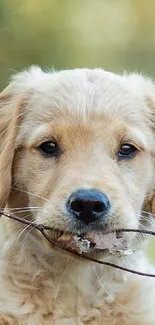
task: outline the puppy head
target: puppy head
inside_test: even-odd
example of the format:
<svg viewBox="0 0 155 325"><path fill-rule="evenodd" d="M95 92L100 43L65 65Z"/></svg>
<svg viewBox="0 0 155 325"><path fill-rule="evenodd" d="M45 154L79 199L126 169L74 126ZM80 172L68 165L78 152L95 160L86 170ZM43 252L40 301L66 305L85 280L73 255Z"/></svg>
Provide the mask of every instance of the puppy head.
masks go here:
<svg viewBox="0 0 155 325"><path fill-rule="evenodd" d="M0 197L2 207L6 204L13 208L27 206L39 208L31 210L31 215L38 223L42 223L62 232L85 232L95 230L111 230L121 228L135 228L139 227L142 210L147 209L152 199L155 185L154 181L154 153L155 149L154 128L154 86L152 82L139 75L119 76L100 69L93 70L81 69L48 73L42 71L38 68L33 68L28 71L16 75L7 89L0 96L0 132L1 154L0 159L1 169L1 184Z"/></svg>

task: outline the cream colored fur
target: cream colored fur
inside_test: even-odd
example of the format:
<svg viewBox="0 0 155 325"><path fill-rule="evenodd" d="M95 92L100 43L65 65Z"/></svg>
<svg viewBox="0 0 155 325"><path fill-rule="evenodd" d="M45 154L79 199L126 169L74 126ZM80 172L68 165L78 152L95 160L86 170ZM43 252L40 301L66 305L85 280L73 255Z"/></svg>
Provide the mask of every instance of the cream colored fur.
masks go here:
<svg viewBox="0 0 155 325"><path fill-rule="evenodd" d="M152 228L151 203L154 197L155 183L155 163L154 159L155 149L154 127L155 121L155 87L151 80L136 74L119 76L100 69L91 70L79 69L56 72L43 72L39 67L34 67L27 71L17 74L9 85L2 93L0 99L0 195L1 205L14 214L65 231L72 231L73 225L65 210L65 203L70 194L78 188L96 188L106 193L112 204L112 211L109 217L109 229L123 228ZM75 258L67 253L61 252L48 244L36 230L31 230L3 216L0 221L0 325L49 325L155 325L155 279L143 277ZM135 248L136 252L131 256L119 258L112 256L100 256L101 259L144 272L155 273L155 269L149 262L146 252L147 241L141 235L132 234L126 235L131 248ZM37 147L46 140L57 140L62 150L62 155L59 159L43 157ZM138 149L137 157L124 161L118 161L116 155L121 142L134 141ZM148 221L142 222L140 217L147 210ZM26 211L19 212L16 208L26 208Z"/></svg>

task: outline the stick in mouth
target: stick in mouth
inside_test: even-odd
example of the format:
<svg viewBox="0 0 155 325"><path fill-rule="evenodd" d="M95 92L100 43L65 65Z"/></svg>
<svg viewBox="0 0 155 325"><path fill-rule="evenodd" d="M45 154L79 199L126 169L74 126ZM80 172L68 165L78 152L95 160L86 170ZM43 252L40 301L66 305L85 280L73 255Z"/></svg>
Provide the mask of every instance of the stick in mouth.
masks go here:
<svg viewBox="0 0 155 325"><path fill-rule="evenodd" d="M66 251L72 254L72 255L79 256L84 259L92 262L111 267L127 272L137 275L146 277L155 278L155 274L148 273L134 270L126 267L115 264L110 262L98 260L87 255L83 253L80 254L77 250L72 249L63 247L61 244L55 242L48 237L45 231L46 230L51 230L51 228L43 225L41 224L37 224L31 221L29 221L13 215L1 208L0 211L0 215L2 215L15 221L28 225L33 228L39 230L46 239L58 248L64 251ZM112 233L116 233L125 232L129 233L130 232L141 233L149 235L155 236L155 232L154 231L138 229L118 229L110 232Z"/></svg>

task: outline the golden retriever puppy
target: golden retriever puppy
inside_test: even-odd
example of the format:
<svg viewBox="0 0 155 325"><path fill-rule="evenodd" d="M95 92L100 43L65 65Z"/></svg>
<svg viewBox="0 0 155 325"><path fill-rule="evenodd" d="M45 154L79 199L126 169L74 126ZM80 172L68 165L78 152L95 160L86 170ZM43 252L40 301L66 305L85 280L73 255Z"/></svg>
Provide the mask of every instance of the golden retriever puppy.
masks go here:
<svg viewBox="0 0 155 325"><path fill-rule="evenodd" d="M151 229L155 186L155 87L151 80L135 74L121 76L98 69L81 69L45 72L38 67L33 67L26 71L15 75L7 88L1 93L0 100L0 197L1 207L18 217L51 227L47 232L50 239L57 241L62 238L73 238L74 251L78 253L79 257L57 248L44 238L38 230L2 216L0 222L0 325L110 325L155 325L155 279L136 275L114 268L96 263L81 257L76 245L86 257L93 258L143 272L155 273L155 269L150 264L146 254L147 236L135 233L117 233L116 244L109 242L104 248L104 237L107 232L122 228L143 229ZM117 241L122 242L122 249L117 247ZM89 234L90 240L86 239Z"/></svg>

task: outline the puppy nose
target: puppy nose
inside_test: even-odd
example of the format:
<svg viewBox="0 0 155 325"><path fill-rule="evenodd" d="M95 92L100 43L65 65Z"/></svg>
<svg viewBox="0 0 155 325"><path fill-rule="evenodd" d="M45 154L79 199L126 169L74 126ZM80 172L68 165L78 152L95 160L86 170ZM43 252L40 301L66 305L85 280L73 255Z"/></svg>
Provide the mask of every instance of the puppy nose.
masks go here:
<svg viewBox="0 0 155 325"><path fill-rule="evenodd" d="M107 214L110 208L110 204L109 200L105 194L97 190L91 189L93 190L85 190L81 189L73 193L72 194L69 198L67 204L67 208L70 213L78 219L82 221L86 224L88 225L90 223L97 221L102 218L107 216Z"/></svg>

